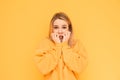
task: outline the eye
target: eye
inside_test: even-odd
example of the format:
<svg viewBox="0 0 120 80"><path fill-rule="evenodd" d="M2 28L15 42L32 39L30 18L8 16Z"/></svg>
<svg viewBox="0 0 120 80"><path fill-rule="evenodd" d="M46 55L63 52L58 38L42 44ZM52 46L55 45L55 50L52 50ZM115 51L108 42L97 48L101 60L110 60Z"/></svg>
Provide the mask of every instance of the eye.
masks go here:
<svg viewBox="0 0 120 80"><path fill-rule="evenodd" d="M68 27L63 27L61 28L66 29Z"/></svg>
<svg viewBox="0 0 120 80"><path fill-rule="evenodd" d="M56 25L53 26L54 29L58 29L59 27Z"/></svg>
<svg viewBox="0 0 120 80"><path fill-rule="evenodd" d="M62 27L63 29L67 29L67 25L63 25Z"/></svg>

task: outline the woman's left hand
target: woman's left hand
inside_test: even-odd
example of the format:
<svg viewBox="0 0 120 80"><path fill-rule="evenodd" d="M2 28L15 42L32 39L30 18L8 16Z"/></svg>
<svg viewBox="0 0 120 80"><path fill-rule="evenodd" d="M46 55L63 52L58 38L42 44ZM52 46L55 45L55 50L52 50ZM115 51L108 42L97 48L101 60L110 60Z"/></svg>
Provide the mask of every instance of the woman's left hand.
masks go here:
<svg viewBox="0 0 120 80"><path fill-rule="evenodd" d="M66 31L63 35L63 41L61 42L67 42L69 40L71 32L70 31Z"/></svg>

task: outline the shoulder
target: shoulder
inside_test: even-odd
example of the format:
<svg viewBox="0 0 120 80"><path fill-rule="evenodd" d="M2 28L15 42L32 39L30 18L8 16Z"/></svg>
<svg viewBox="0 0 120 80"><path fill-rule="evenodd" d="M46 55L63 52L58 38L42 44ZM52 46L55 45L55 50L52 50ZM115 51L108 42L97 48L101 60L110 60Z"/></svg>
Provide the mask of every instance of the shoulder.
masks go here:
<svg viewBox="0 0 120 80"><path fill-rule="evenodd" d="M37 48L47 48L48 47L52 44L53 44L52 40L49 38L47 37L41 40L40 41L38 44Z"/></svg>
<svg viewBox="0 0 120 80"><path fill-rule="evenodd" d="M74 48L78 48L78 49L84 46L83 45L83 44L81 40L79 39L74 39Z"/></svg>
<svg viewBox="0 0 120 80"><path fill-rule="evenodd" d="M49 38L47 37L45 38L40 41L40 44L45 44L52 43L52 40Z"/></svg>

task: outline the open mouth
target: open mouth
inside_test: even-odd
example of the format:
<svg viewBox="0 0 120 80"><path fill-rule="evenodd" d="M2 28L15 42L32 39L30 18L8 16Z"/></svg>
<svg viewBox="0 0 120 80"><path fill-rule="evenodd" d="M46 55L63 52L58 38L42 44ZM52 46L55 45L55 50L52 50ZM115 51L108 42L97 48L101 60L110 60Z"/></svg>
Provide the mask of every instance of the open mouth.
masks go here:
<svg viewBox="0 0 120 80"><path fill-rule="evenodd" d="M59 35L59 37L62 41L63 38L63 35Z"/></svg>

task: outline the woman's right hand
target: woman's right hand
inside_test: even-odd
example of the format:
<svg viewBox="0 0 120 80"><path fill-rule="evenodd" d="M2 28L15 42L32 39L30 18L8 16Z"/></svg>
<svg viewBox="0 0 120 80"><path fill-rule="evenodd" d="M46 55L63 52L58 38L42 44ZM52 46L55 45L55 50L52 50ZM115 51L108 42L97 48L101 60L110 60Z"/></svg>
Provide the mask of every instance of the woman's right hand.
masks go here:
<svg viewBox="0 0 120 80"><path fill-rule="evenodd" d="M52 40L56 43L61 43L60 39L59 38L59 34L57 33L51 33Z"/></svg>

